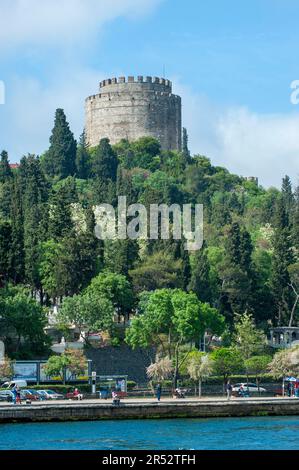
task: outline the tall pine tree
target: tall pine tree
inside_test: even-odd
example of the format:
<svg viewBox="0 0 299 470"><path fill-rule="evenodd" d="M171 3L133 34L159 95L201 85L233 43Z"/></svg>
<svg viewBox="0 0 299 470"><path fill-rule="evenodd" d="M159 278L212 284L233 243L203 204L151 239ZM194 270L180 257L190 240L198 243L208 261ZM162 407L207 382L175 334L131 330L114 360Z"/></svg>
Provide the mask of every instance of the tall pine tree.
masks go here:
<svg viewBox="0 0 299 470"><path fill-rule="evenodd" d="M275 316L275 320L279 325L288 323L292 301L292 295L290 289L290 278L288 268L293 261L291 237L289 226L289 220L285 204L285 200L283 196L277 202L275 221L275 230L273 240L273 257L272 266L271 287L274 300Z"/></svg>
<svg viewBox="0 0 299 470"><path fill-rule="evenodd" d="M50 147L44 158L43 164L46 174L50 177L55 177L59 180L75 174L76 172L76 155L77 145L68 123L63 109L58 109L56 110L54 127L50 139Z"/></svg>
<svg viewBox="0 0 299 470"><path fill-rule="evenodd" d="M76 158L76 174L77 178L82 179L86 179L89 177L90 171L89 154L87 148L86 138L85 131L83 131L82 135L81 135L77 149Z"/></svg>
<svg viewBox="0 0 299 470"><path fill-rule="evenodd" d="M7 182L8 179L12 177L12 170L11 170L8 158L8 154L6 151L2 151L0 157L0 183L3 183Z"/></svg>

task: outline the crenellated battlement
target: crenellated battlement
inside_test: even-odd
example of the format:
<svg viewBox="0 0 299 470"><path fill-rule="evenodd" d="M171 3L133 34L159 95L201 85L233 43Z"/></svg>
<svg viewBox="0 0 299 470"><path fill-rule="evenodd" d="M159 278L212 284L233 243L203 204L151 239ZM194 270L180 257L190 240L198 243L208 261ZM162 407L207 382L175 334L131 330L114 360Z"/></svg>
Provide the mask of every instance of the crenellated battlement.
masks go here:
<svg viewBox="0 0 299 470"><path fill-rule="evenodd" d="M172 83L170 80L163 78L148 76L136 76L138 77L130 76L126 77L122 76L122 77L115 78L117 77L107 79L100 82L100 88L103 88L107 86L122 84L133 84L131 83L140 84L150 84L161 85L164 87L169 87L171 92L172 87Z"/></svg>

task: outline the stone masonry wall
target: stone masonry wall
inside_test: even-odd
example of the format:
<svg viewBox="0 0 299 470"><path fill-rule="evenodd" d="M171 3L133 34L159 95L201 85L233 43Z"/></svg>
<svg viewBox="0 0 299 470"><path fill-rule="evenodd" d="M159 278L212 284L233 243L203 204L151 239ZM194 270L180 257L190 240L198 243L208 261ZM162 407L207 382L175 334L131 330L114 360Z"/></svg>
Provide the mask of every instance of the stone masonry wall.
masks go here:
<svg viewBox="0 0 299 470"><path fill-rule="evenodd" d="M128 77L127 81L124 77L109 79L100 83L100 93L86 98L86 122L85 126L87 142L90 147L97 146L101 138L108 137L113 145L123 139L132 141L144 136L151 136L159 140L163 150L180 150L182 126L181 117L181 97L172 94L172 83L168 80L157 78L139 76L136 81L134 77Z"/></svg>

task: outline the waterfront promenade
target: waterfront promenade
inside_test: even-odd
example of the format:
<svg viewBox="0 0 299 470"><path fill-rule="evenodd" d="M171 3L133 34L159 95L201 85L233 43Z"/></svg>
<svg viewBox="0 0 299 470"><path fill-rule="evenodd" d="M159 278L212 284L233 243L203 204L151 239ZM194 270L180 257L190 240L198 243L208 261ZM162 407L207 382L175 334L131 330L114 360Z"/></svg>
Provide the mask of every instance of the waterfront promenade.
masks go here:
<svg viewBox="0 0 299 470"><path fill-rule="evenodd" d="M233 398L229 401L223 397L211 398L205 397L201 399L196 398L178 399L164 398L159 403L154 399L128 398L121 401L120 406L113 406L112 400L88 399L79 402L64 400L52 402L37 402L30 404L15 405L8 403L0 403L0 423L15 422L33 422L68 421L120 419L192 418L258 416L270 416L299 415L299 400L295 398L264 398L260 397L254 398Z"/></svg>

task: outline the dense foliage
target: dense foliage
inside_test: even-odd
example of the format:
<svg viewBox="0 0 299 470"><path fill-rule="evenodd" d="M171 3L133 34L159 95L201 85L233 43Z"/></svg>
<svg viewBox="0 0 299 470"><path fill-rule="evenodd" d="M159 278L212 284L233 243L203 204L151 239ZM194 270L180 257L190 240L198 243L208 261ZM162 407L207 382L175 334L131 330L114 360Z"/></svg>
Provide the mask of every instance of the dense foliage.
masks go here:
<svg viewBox="0 0 299 470"><path fill-rule="evenodd" d="M250 314L257 325L266 331L271 325L298 324L299 274L299 188L293 189L289 177L284 178L281 192L274 188L264 189L255 182L232 174L224 168L212 165L208 157L200 155L189 156L187 133L184 129L184 147L182 152L162 151L158 142L154 138L145 137L135 142L122 141L112 147L107 139L103 139L96 148L86 148L84 132L77 145L62 109L57 110L49 148L43 156L27 155L21 159L19 169L10 169L8 152L1 152L0 167L0 320L5 329L4 338L9 345L11 329L17 334L17 348L28 348L31 343L34 352L41 351L47 345L41 333L45 320L43 308L62 303L61 315L65 321L77 321L87 324L90 330L110 327L115 312L119 321L129 319L132 313L142 315L133 322L141 322L149 307L149 292L158 297L163 292L172 299L174 334L183 342L194 338L181 321L187 310L181 304L200 301L195 310L200 311L207 305L215 311L213 332L217 333L218 324L223 315L228 330L234 331L235 314ZM117 196L127 196L127 204L142 203L147 207L151 204L204 204L204 247L196 252L184 251L184 240L115 240L99 241L94 234L95 220L92 207L100 203L117 204ZM26 317L26 325L17 323L16 303ZM204 323L196 325L190 318L195 336L205 328Z"/></svg>

